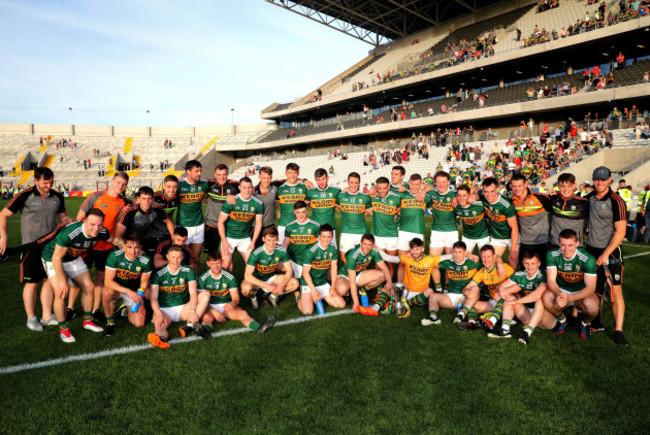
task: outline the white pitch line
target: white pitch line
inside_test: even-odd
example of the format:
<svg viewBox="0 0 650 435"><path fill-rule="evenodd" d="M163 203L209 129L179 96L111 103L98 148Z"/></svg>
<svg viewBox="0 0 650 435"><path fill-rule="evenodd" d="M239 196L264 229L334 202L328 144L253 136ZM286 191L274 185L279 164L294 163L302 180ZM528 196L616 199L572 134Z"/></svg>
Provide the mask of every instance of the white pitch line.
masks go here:
<svg viewBox="0 0 650 435"><path fill-rule="evenodd" d="M43 361L41 362L16 365L0 368L0 374L5 374L14 373L41 368L65 364L71 362L92 360L110 356L126 354L140 351L148 349L156 349L147 343L142 345L129 346L93 353L83 354ZM279 326L295 324L352 313L350 309L338 311L329 313L325 315L313 315L275 322L274 328ZM226 331L212 333L212 337L220 337L234 335L253 331L248 328L240 328ZM187 343L201 339L196 336L185 338L170 339L169 344L175 344Z"/></svg>
<svg viewBox="0 0 650 435"><path fill-rule="evenodd" d="M648 255L650 255L650 251L647 252L639 253L631 255L626 255L624 256L624 260L637 257Z"/></svg>

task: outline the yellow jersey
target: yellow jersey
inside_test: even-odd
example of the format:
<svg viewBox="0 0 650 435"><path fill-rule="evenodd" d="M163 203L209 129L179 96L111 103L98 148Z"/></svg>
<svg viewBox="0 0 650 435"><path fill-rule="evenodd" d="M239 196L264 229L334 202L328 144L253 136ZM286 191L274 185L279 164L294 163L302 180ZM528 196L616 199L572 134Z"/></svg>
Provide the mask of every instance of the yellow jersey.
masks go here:
<svg viewBox="0 0 650 435"><path fill-rule="evenodd" d="M440 256L433 256L425 255L418 261L409 256L403 255L399 256L401 262L404 266L404 283L410 292L420 293L430 287L430 279L432 270L440 263Z"/></svg>
<svg viewBox="0 0 650 435"><path fill-rule="evenodd" d="M495 299L495 292L498 285L509 279L509 277L515 273L514 269L508 264L502 264L506 271L505 275L500 277L496 265L496 263L489 272L484 266L473 276L473 280L478 284L484 284L487 288L490 294L490 298Z"/></svg>

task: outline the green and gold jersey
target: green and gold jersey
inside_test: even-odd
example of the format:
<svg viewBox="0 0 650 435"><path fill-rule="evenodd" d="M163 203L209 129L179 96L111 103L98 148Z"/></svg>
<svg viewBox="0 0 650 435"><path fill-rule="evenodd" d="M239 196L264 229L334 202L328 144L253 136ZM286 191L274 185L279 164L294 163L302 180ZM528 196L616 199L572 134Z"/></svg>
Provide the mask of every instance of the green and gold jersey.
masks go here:
<svg viewBox="0 0 650 435"><path fill-rule="evenodd" d="M209 291L211 296L209 303L212 304L225 304L232 301L231 292L237 290L238 284L234 276L229 272L222 269L221 275L214 277L210 269L200 276L198 283L198 291Z"/></svg>
<svg viewBox="0 0 650 435"><path fill-rule="evenodd" d="M499 180L504 177L504 173L503 169L499 168L496 168L494 171L494 175L497 180Z"/></svg>
<svg viewBox="0 0 650 435"><path fill-rule="evenodd" d="M129 260L126 255L124 250L118 250L110 253L106 261L106 268L116 271L114 281L120 285L134 291L140 288L142 274L150 274L152 271L152 262L150 258L144 255L136 257L134 260Z"/></svg>
<svg viewBox="0 0 650 435"><path fill-rule="evenodd" d="M416 199L416 195L414 195L410 191L402 192L399 195L401 199L400 206L400 226L399 230L424 235L424 212L426 207L431 205L430 201L426 200L430 198L426 195L424 200L420 201Z"/></svg>
<svg viewBox="0 0 650 435"><path fill-rule="evenodd" d="M468 258L465 258L462 264L458 264L452 259L447 259L440 262L438 266L441 270L446 270L448 279L448 293L461 294L466 285L470 282L482 264L474 262Z"/></svg>
<svg viewBox="0 0 650 435"><path fill-rule="evenodd" d="M152 281L152 285L157 285L159 288L158 300L160 307L173 307L183 305L189 301L189 283L196 280L194 270L188 267L181 265L179 269L175 274L171 272L168 265L154 271Z"/></svg>
<svg viewBox="0 0 650 435"><path fill-rule="evenodd" d="M184 227L194 227L204 223L202 208L202 201L204 196L208 190L209 183L205 180L200 180L196 183L192 184L185 180L179 182L177 194L180 200L177 215L177 225Z"/></svg>
<svg viewBox="0 0 650 435"><path fill-rule="evenodd" d="M368 195L358 192L355 195L348 192L340 192L337 198L337 202L340 206L341 220L341 233L352 234L363 234L367 233L367 226L365 218L365 212L367 208L371 203L371 199Z"/></svg>
<svg viewBox="0 0 650 435"><path fill-rule="evenodd" d="M557 269L557 275L556 282L560 289L570 292L578 292L582 290L586 287L584 280L585 275L596 276L596 272L597 268L596 259L583 248L578 248L572 259L565 259L560 249L552 250L547 253L547 269L553 268Z"/></svg>
<svg viewBox="0 0 650 435"><path fill-rule="evenodd" d="M265 250L265 246L263 245L253 251L246 264L256 267L252 275L256 278L265 281L275 275L279 265L289 261L289 257L286 250L280 246L276 246L275 250L270 254Z"/></svg>
<svg viewBox="0 0 650 435"><path fill-rule="evenodd" d="M508 218L516 216L516 211L512 202L500 194L499 197L495 203L489 203L485 198L481 192L479 192L480 201L483 203L485 212L489 222L489 227L492 238L501 240L510 239L511 235L511 229L507 221Z"/></svg>
<svg viewBox="0 0 650 435"><path fill-rule="evenodd" d="M377 237L398 237L398 223L399 221L397 213L398 208L400 207L401 199L399 195L390 191L385 198L378 195L371 199L373 213L372 230L372 234Z"/></svg>
<svg viewBox="0 0 650 435"><path fill-rule="evenodd" d="M428 176L424 178L425 185L426 184L431 185L435 184L434 183L433 177L429 176Z"/></svg>
<svg viewBox="0 0 650 435"><path fill-rule="evenodd" d="M432 190L427 193L427 202L431 207L433 219L432 226L432 231L451 232L457 232L456 221L452 202L456 195L456 192L449 189L444 195L436 190Z"/></svg>
<svg viewBox="0 0 650 435"><path fill-rule="evenodd" d="M335 215L335 209L337 198L340 192L340 188L329 186L323 190L316 188L309 190L306 195L306 201L309 201L309 205L312 210L311 219L318 223L319 225L330 224L334 229L336 228Z"/></svg>
<svg viewBox="0 0 650 435"><path fill-rule="evenodd" d="M400 193L400 188L403 187L407 190L409 190L409 186L407 182L405 181L404 181L400 184L402 185L393 185L391 181L390 186L390 192L396 193L396 194Z"/></svg>
<svg viewBox="0 0 650 435"><path fill-rule="evenodd" d="M323 285L327 283L328 273L330 272L331 268L337 266L339 256L338 251L335 246L330 244L327 248L322 248L320 243L315 243L305 254L303 264L304 266L311 265L310 275L315 286ZM300 278L301 285L307 285L303 277Z"/></svg>
<svg viewBox="0 0 650 435"><path fill-rule="evenodd" d="M489 231L485 217L483 204L481 201L477 201L464 207L457 205L454 210L456 216L460 218L463 230L463 237L474 240L489 237Z"/></svg>
<svg viewBox="0 0 650 435"><path fill-rule="evenodd" d="M107 229L103 225L96 237L89 237L84 233L83 226L83 221L78 221L69 224L59 231L56 237L46 244L42 253L42 259L47 262L52 262L52 257L54 253L56 245L66 248L68 249L62 260L63 264L74 260L78 257L82 256L90 249L96 245L100 240L107 241L111 236Z"/></svg>
<svg viewBox="0 0 650 435"><path fill-rule="evenodd" d="M523 270L517 272L509 278L511 282L519 286L524 295L527 295L532 292L535 291L540 284L544 284L547 282L545 273L539 270L537 272L532 278L528 277L527 271Z"/></svg>
<svg viewBox="0 0 650 435"><path fill-rule="evenodd" d="M229 216L225 224L225 232L227 238L238 239L245 239L249 237L251 229L257 216L263 216L263 203L253 195L248 200L244 200L239 193L236 197L236 204L232 205L224 202L221 213Z"/></svg>
<svg viewBox="0 0 650 435"><path fill-rule="evenodd" d="M296 220L292 221L286 226L285 237L289 239L288 253L291 260L298 265L303 265L304 256L306 252L317 240L320 228L320 225L311 219L307 219L304 223L300 223Z"/></svg>
<svg viewBox="0 0 650 435"><path fill-rule="evenodd" d="M302 182L298 182L294 185L289 185L286 181L277 189L277 200L279 201L280 217L278 224L278 226L285 226L289 223L295 220L294 205L297 201L305 201L308 188Z"/></svg>
<svg viewBox="0 0 650 435"><path fill-rule="evenodd" d="M346 260L347 270L354 270L357 274L366 270L380 262L383 261L381 255L377 249L373 247L367 254L363 254L360 245L356 245L355 247L349 250L346 254Z"/></svg>
<svg viewBox="0 0 650 435"><path fill-rule="evenodd" d="M455 167L452 167L450 170L450 182L451 184L455 184L455 181L458 175L459 170Z"/></svg>

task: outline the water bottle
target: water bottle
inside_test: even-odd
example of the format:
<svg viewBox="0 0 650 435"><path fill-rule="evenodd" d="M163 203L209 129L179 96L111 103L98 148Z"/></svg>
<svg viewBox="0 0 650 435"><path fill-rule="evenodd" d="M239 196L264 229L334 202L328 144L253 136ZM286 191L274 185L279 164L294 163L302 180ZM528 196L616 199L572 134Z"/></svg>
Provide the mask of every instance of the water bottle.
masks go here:
<svg viewBox="0 0 650 435"><path fill-rule="evenodd" d="M134 302L131 304L130 311L135 313L138 312L140 305L140 303L136 303ZM140 287L137 291L137 293L140 297L144 297L144 292Z"/></svg>
<svg viewBox="0 0 650 435"><path fill-rule="evenodd" d="M460 301L459 300L456 304L457 314L461 314L460 313L463 307L463 303Z"/></svg>
<svg viewBox="0 0 650 435"><path fill-rule="evenodd" d="M321 299L318 299L317 303L316 301L316 307L319 315L325 315L325 312L323 304Z"/></svg>
<svg viewBox="0 0 650 435"><path fill-rule="evenodd" d="M364 290L359 290L359 292L361 300L361 305L364 307L369 307L369 302L366 291Z"/></svg>

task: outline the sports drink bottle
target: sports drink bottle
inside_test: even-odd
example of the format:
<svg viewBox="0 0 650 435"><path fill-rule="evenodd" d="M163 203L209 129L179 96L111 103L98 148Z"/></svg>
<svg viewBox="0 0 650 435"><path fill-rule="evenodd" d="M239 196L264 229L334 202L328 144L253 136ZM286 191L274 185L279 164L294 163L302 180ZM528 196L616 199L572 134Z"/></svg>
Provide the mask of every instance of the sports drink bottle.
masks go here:
<svg viewBox="0 0 650 435"><path fill-rule="evenodd" d="M130 310L132 312L138 312L140 305L140 303L135 303L134 301L131 305ZM138 288L137 293L140 297L144 297L144 293L142 289Z"/></svg>

